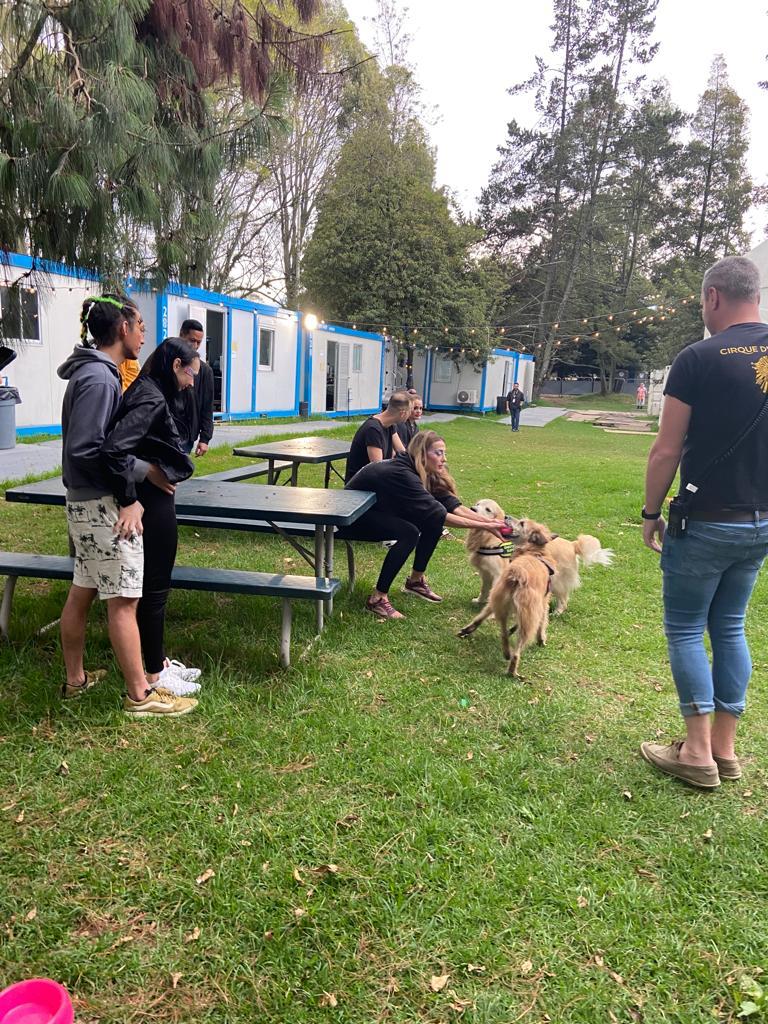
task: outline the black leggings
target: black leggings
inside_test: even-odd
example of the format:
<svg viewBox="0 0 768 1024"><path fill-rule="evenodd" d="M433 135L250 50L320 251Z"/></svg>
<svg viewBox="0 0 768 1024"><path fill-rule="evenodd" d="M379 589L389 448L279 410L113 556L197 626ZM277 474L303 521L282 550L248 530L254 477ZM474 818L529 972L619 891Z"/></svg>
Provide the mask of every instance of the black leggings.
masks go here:
<svg viewBox="0 0 768 1024"><path fill-rule="evenodd" d="M176 556L178 535L174 496L166 494L152 484L145 482L137 485L138 498L144 507L143 522L144 569L143 592L137 608L137 618L146 672L150 674L160 673L165 660L164 636L165 610L169 594L171 574Z"/></svg>
<svg viewBox="0 0 768 1024"><path fill-rule="evenodd" d="M339 531L337 535L341 540L355 540L376 541L393 540L397 542L387 551L375 589L384 594L388 593L394 579L405 563L410 553L415 549L413 568L414 572L424 572L442 534L443 519L432 521L420 531L416 525L391 513L382 512L374 507L365 513L354 524Z"/></svg>

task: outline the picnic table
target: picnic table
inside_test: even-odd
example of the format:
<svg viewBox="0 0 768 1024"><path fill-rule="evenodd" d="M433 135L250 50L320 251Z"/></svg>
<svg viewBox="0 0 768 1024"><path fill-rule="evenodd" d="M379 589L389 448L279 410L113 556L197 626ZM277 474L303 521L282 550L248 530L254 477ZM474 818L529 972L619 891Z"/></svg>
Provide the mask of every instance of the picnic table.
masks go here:
<svg viewBox="0 0 768 1024"><path fill-rule="evenodd" d="M347 459L351 446L349 442L323 437L314 437L310 436L233 448L233 455L248 458L262 458L268 461L268 484L275 483L275 462L291 462L291 486L296 488L298 481L298 471L300 464L325 464L325 488L329 487L331 472L344 479L332 463Z"/></svg>
<svg viewBox="0 0 768 1024"><path fill-rule="evenodd" d="M377 501L373 492L333 489L306 488L234 483L192 478L177 485L175 496L177 517L194 516L200 519L221 520L224 527L227 519L248 520L266 522L295 548L312 567L316 578L330 578L333 573L335 528L352 524ZM7 501L64 506L66 498L62 478L52 478L31 484L15 487L6 491ZM314 528L314 551L310 552L282 529L282 524L311 524ZM332 598L317 604L318 630L322 630L325 612L332 613Z"/></svg>

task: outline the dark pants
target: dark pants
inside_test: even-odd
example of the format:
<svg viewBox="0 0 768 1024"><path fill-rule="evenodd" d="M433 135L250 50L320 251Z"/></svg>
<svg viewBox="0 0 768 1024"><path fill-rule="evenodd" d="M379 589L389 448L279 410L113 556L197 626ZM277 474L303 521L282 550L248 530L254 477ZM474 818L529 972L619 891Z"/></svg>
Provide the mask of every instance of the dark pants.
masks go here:
<svg viewBox="0 0 768 1024"><path fill-rule="evenodd" d="M520 414L521 410L520 407L513 406L510 411L511 421L511 429L515 431L519 430L519 426Z"/></svg>
<svg viewBox="0 0 768 1024"><path fill-rule="evenodd" d="M165 610L169 594L171 575L177 551L177 525L174 496L166 494L152 484L146 482L137 485L138 498L144 507L143 517L144 571L143 594L138 604L137 619L146 671L153 674L161 672L165 659L164 636Z"/></svg>
<svg viewBox="0 0 768 1024"><path fill-rule="evenodd" d="M416 525L390 513L381 512L374 507L363 515L357 522L337 533L338 538L344 540L378 541L393 540L397 542L387 551L375 588L384 595L388 593L394 579L405 563L411 552L415 550L413 568L414 572L424 572L442 534L444 523L442 519L436 520L420 530Z"/></svg>

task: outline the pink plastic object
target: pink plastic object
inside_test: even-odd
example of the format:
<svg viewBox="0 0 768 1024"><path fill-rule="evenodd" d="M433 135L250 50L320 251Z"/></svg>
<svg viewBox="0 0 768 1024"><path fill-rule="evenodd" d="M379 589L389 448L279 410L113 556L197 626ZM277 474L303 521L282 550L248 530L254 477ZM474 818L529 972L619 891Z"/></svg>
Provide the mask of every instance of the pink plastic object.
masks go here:
<svg viewBox="0 0 768 1024"><path fill-rule="evenodd" d="M14 984L0 992L0 1024L74 1024L74 1011L69 995L63 986L51 979L31 979Z"/></svg>

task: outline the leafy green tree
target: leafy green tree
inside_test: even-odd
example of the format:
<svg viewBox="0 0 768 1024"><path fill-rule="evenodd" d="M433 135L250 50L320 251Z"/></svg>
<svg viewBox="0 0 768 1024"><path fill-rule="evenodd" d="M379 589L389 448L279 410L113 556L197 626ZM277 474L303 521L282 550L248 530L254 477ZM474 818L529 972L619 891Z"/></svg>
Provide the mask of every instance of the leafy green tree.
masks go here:
<svg viewBox="0 0 768 1024"><path fill-rule="evenodd" d="M260 3L249 11L237 0L215 5L204 0L95 0L56 5L42 0L11 0L0 8L0 245L81 265L115 279L139 269L196 283L206 275L206 239L215 219L214 186L221 172L261 153L276 123L281 83L291 78L302 81L319 66L323 39L295 32ZM236 87L241 97L236 114L231 103L223 123L211 89ZM314 15L319 0L295 0L294 7L303 21Z"/></svg>

